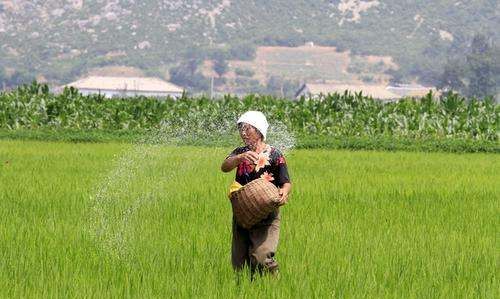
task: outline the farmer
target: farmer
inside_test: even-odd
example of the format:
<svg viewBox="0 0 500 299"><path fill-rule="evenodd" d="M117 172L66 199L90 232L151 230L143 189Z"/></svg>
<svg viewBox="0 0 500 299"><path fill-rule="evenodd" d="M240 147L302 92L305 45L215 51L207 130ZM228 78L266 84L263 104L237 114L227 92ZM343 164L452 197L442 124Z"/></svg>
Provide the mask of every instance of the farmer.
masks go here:
<svg viewBox="0 0 500 299"><path fill-rule="evenodd" d="M245 145L235 149L226 157L221 166L222 172L228 172L237 167L235 183L240 187L258 178L265 178L279 188L280 205L284 205L288 201L291 185L286 163L283 154L276 148L265 143L267 131L269 125L263 113L256 111L249 111L240 116L237 122L240 136ZM256 271L260 273L268 272L274 275L278 269L278 264L274 258L277 248L279 237L280 221L279 208L270 213L267 217L249 229L244 228L237 224L233 215L232 230L232 266L237 271L242 270L245 265L249 266L252 274Z"/></svg>

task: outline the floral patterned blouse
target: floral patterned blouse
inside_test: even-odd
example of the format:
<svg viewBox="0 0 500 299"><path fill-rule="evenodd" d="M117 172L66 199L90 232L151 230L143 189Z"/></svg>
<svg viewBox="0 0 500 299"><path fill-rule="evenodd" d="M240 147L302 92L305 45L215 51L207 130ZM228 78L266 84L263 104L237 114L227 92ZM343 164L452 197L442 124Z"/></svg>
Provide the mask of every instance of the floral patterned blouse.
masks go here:
<svg viewBox="0 0 500 299"><path fill-rule="evenodd" d="M274 147L269 145L267 145L265 149L260 153L258 161L255 163L245 160L237 166L236 181L242 185L244 185L258 178L265 178L279 188L283 186L283 184L290 182L288 171L285 159L281 151ZM243 147L239 147L233 150L228 157L231 157L251 150L247 145Z"/></svg>

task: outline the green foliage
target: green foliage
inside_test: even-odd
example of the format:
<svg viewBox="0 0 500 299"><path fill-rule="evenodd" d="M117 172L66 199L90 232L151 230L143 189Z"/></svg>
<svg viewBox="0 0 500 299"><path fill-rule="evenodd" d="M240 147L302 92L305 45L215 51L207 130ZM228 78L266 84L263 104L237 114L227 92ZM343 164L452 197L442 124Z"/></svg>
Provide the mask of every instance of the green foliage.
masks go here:
<svg viewBox="0 0 500 299"><path fill-rule="evenodd" d="M499 36L495 3L487 0L460 2L450 0L436 1L426 0L417 2L388 0L365 10L361 9L358 20L352 22L359 0L343 12L338 1L247 1L231 2L230 6L220 5L221 1L198 1L195 6L185 1L142 1L140 6L124 1L111 5L103 0L75 10L69 5L56 9L63 15L51 15L57 1L51 0L32 5L27 0L20 0L19 8L7 4L0 13L0 19L9 24L0 35L3 47L0 51L0 64L13 69L24 69L33 74L42 74L60 82L69 83L76 75L84 73L87 67L108 64L134 66L146 70L172 66L185 58L186 49L198 51L199 57L207 56L216 49L224 48L226 59L253 60L256 47L264 45L296 46L312 40L316 45L332 45L352 53L391 56L399 66L404 81L418 77L425 80L428 74L440 73L448 55L446 49L456 44L463 48L467 47L465 40L482 30L490 30L498 41ZM448 32L454 40L443 39L440 35L441 30ZM146 41L149 46L139 47L140 43ZM124 55L112 56L117 52L123 51ZM219 12L214 15L206 12ZM47 15L51 17L38 18Z"/></svg>
<svg viewBox="0 0 500 299"><path fill-rule="evenodd" d="M226 194L235 173L224 174L219 170L221 161L236 145L222 148L150 146L123 144L76 144L1 140L0 145L0 298L372 298L498 298L498 205L500 156L488 154L419 153L311 150L296 150L285 153L293 186L289 204L281 208L280 242L275 257L280 264L280 278L258 277L252 283L245 272L238 280L230 265L231 239L231 206Z"/></svg>
<svg viewBox="0 0 500 299"><path fill-rule="evenodd" d="M202 60L196 59L191 59L182 63L178 66L173 68L169 70L170 77L170 81L174 83L196 91L207 90L209 87L208 78L204 77L198 69L198 67Z"/></svg>
<svg viewBox="0 0 500 299"><path fill-rule="evenodd" d="M458 54L450 58L445 66L438 85L438 88L446 90L452 90L460 92L470 97L474 97L483 98L489 96L494 96L500 92L500 47L493 42L492 38L482 34L476 34L472 40L468 53Z"/></svg>
<svg viewBox="0 0 500 299"><path fill-rule="evenodd" d="M297 142L293 148L298 149L335 149L358 150L372 150L418 152L443 152L466 153L500 153L500 148L497 141L450 138L432 138L418 139L389 136L357 137L339 137L305 134L296 134ZM59 141L77 143L108 143L115 142L134 143L144 138L145 130L120 129L116 130L90 129L54 129L44 128L35 130L29 129L18 129L14 130L0 129L0 139L20 140ZM181 145L228 147L233 146L235 140L230 136L220 136L216 138L203 139L198 136L187 136L181 140L176 140L176 144Z"/></svg>
<svg viewBox="0 0 500 299"><path fill-rule="evenodd" d="M266 93L274 95L278 97L285 98L294 98L296 91L300 88L301 84L298 80L288 80L281 77L275 76L271 76L268 80L266 86Z"/></svg>
<svg viewBox="0 0 500 299"><path fill-rule="evenodd" d="M230 54L233 59L249 61L254 59L256 55L256 46L255 44L247 43L243 43L241 44L237 44L230 48Z"/></svg>
<svg viewBox="0 0 500 299"><path fill-rule="evenodd" d="M295 101L267 96L250 95L240 99L229 96L214 101L204 97L159 100L154 98L141 97L122 99L106 99L99 95L83 96L75 89L68 88L58 95L51 94L46 86L34 83L19 88L11 92L0 93L0 128L9 130L24 129L115 130L134 130L143 131L160 128L167 121L172 129L194 124L198 130L205 131L212 126L222 124L230 126L238 114L248 110L259 110L264 112L271 121L281 122L292 132L300 136L324 137L331 140L339 140L351 137L355 140L380 139L388 138L387 140L401 139L426 142L426 140L459 140L498 143L498 130L500 123L500 107L490 99L482 101L465 99L457 94L451 94L438 98L430 94L420 99L404 99L397 102L384 103L357 93L332 94L315 99L302 99Z"/></svg>
<svg viewBox="0 0 500 299"><path fill-rule="evenodd" d="M0 66L0 83L4 82L4 81L6 77L5 71L4 70L2 66Z"/></svg>
<svg viewBox="0 0 500 299"><path fill-rule="evenodd" d="M214 62L213 70L214 68L214 70L217 74L220 77L226 73L228 69L228 64L225 60L221 59L216 59Z"/></svg>
<svg viewBox="0 0 500 299"><path fill-rule="evenodd" d="M272 46L291 47L295 47L303 45L306 41L305 37L299 36L295 34L296 35L290 35L267 36L266 36L262 38L263 39L257 41L258 44L266 46Z"/></svg>
<svg viewBox="0 0 500 299"><path fill-rule="evenodd" d="M470 69L471 75L469 79L469 89L468 96L483 97L495 95L499 91L500 85L499 77L500 69L500 46L498 47L490 41L488 41L486 35L476 35L471 44L471 53L467 57L467 63Z"/></svg>
<svg viewBox="0 0 500 299"><path fill-rule="evenodd" d="M27 84L31 82L35 79L34 77L28 74L23 71L15 70L11 75L7 75L4 70L0 67L0 89L1 91L4 87L7 88L13 88L23 84Z"/></svg>
<svg viewBox="0 0 500 299"><path fill-rule="evenodd" d="M235 74L239 76L249 77L253 77L255 74L256 73L252 70L248 69L236 68L235 70Z"/></svg>

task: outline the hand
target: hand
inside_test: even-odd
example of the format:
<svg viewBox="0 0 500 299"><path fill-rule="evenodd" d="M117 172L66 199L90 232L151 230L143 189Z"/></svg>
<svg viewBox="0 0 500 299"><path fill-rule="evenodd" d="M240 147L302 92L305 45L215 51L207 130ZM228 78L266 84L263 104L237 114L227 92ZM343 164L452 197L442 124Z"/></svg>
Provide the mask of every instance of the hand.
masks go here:
<svg viewBox="0 0 500 299"><path fill-rule="evenodd" d="M252 151L248 151L239 155L240 162L244 161L242 160L247 160L252 163L255 164L256 161L258 160L259 156L256 152Z"/></svg>
<svg viewBox="0 0 500 299"><path fill-rule="evenodd" d="M279 193L280 199L279 206L283 206L284 205L288 202L289 188L281 188L279 189Z"/></svg>

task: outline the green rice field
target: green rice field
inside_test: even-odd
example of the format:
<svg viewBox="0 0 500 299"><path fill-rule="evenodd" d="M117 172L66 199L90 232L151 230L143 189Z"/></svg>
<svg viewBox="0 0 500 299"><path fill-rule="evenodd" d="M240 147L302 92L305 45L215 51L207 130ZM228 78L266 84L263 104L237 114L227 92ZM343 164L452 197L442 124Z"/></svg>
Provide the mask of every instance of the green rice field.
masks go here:
<svg viewBox="0 0 500 299"><path fill-rule="evenodd" d="M499 298L500 155L323 150L292 150L286 153L293 189L289 204L282 208L282 231L277 257L281 276L256 278L252 283L246 275L237 280L230 263L231 227L231 207L226 194L234 175L220 172L220 163L233 148L142 145L119 143L67 143L0 140L0 298L11 298L274 298Z"/></svg>

